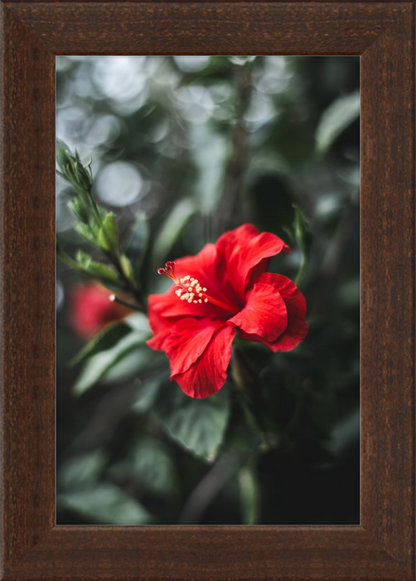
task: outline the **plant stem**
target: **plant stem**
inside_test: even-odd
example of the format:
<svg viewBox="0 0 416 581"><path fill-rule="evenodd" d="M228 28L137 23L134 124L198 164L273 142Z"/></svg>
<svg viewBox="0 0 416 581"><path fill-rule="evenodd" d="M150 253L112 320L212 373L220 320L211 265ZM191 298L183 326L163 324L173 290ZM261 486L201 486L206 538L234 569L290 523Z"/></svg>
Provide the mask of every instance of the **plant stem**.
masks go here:
<svg viewBox="0 0 416 581"><path fill-rule="evenodd" d="M142 312L146 312L146 309L142 301L142 298L137 288L126 275L123 269L120 259L119 251L114 252L110 250L104 253L113 264L124 283L126 289L133 297L137 303L137 307L134 309ZM104 238L106 235L103 223L98 206L93 195L91 187L87 191L88 197L93 208L100 226L101 226ZM129 308L133 308L130 305ZM108 246L110 248L109 243Z"/></svg>
<svg viewBox="0 0 416 581"><path fill-rule="evenodd" d="M121 264L118 252L116 255L110 252L104 252L104 253L108 259L112 262L124 284L124 289L132 295L135 300L137 304L136 310L146 313L147 311L142 299L138 290L135 286L125 274Z"/></svg>
<svg viewBox="0 0 416 581"><path fill-rule="evenodd" d="M142 312L140 308L136 305L133 305L130 303L113 294L109 296L110 301L115 302L130 309L135 311Z"/></svg>
<svg viewBox="0 0 416 581"><path fill-rule="evenodd" d="M229 227L235 213L242 180L247 164L248 152L249 150L248 145L247 132L242 121L242 117L246 111L250 101L252 89L252 82L250 64L249 63L240 67L236 67L234 75L236 90L236 107L237 109L235 123L230 132L230 137L231 153L225 170L223 192L217 208L218 224L217 229L219 234Z"/></svg>
<svg viewBox="0 0 416 581"><path fill-rule="evenodd" d="M249 394L250 388L253 382L253 378L251 379L247 377L252 370L250 364L242 350L234 350L232 355L231 364L231 371L235 386L237 399L241 407L248 424L254 433L260 439L263 450L267 450L271 448L272 444L269 439L267 433L267 429L260 415L256 413L254 404ZM239 358L239 357L244 359L245 368Z"/></svg>

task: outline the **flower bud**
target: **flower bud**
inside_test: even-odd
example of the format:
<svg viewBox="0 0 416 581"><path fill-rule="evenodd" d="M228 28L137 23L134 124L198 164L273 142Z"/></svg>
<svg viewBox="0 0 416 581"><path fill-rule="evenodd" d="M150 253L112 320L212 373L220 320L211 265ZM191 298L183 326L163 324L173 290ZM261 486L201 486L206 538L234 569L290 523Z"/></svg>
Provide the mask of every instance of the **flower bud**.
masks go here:
<svg viewBox="0 0 416 581"><path fill-rule="evenodd" d="M112 293L107 289L96 283L90 283L88 284L79 286L73 291L71 301L69 318L71 325L76 334L85 339L89 339L97 333L108 324L122 319L132 312L129 309L118 303L110 300Z"/></svg>

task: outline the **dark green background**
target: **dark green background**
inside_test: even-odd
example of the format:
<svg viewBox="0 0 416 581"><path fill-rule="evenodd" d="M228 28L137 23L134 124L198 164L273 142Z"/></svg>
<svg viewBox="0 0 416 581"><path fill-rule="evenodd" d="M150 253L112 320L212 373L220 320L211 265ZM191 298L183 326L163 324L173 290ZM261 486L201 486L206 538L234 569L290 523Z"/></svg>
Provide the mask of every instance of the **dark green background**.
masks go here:
<svg viewBox="0 0 416 581"><path fill-rule="evenodd" d="M65 266L57 264L57 460L58 524L183 524L359 524L359 59L355 57L57 57L57 136L78 150L83 160L92 156L96 198L118 215L122 239L127 239L131 225L139 216L149 224L150 238L141 273L142 284L148 292L161 292L166 286L155 270L167 260L198 252L207 241L214 241L223 231L247 222L282 236L294 249L290 256L273 259L270 269L296 279L301 257L289 236L296 204L309 223L310 231L306 236L307 264L301 289L307 300L310 331L304 343L291 353L274 354L248 343L242 346L257 388L253 397L277 443L273 450L263 453L245 423L231 386L226 385L221 392L231 419L219 430L212 428L215 452L208 456L185 448L183 440L169 431L172 409L184 409L193 431L211 413L207 402L190 409L178 386L168 382L167 358L143 346L101 381L78 395L73 389L83 365L71 367L68 362L83 345L70 328L68 295L72 286L84 281ZM70 195L66 184L57 177L57 230L61 242L69 252L83 246L66 205Z"/></svg>

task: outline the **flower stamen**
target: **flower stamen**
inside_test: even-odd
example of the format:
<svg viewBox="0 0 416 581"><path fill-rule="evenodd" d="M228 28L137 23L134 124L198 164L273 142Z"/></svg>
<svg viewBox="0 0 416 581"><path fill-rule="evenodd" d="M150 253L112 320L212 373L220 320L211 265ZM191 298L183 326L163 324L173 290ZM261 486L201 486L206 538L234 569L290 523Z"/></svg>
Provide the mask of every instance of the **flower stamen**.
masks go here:
<svg viewBox="0 0 416 581"><path fill-rule="evenodd" d="M178 288L174 292L181 301L186 301L190 304L196 304L211 303L225 310L234 314L234 309L229 305L208 295L208 291L207 287L203 287L196 278L187 275L178 279L175 272L175 262L170 261L165 264L165 268L159 268L157 272L168 276Z"/></svg>

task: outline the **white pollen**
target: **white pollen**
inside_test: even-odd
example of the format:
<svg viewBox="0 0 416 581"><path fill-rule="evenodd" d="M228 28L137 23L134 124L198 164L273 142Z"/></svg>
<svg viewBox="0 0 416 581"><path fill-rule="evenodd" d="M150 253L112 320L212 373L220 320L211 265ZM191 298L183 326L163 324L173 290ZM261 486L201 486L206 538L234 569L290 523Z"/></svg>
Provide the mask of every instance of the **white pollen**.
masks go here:
<svg viewBox="0 0 416 581"><path fill-rule="evenodd" d="M199 292L198 296L202 298L203 297L203 293Z"/></svg>
<svg viewBox="0 0 416 581"><path fill-rule="evenodd" d="M187 302L190 304L191 302L192 304L192 300L190 297Z"/></svg>
<svg viewBox="0 0 416 581"><path fill-rule="evenodd" d="M197 283L197 282L194 278L191 282L191 287L194 287Z"/></svg>
<svg viewBox="0 0 416 581"><path fill-rule="evenodd" d="M205 303L208 303L208 299L206 297L204 300Z"/></svg>
<svg viewBox="0 0 416 581"><path fill-rule="evenodd" d="M199 302L196 300L194 300L193 303L196 304Z"/></svg>
<svg viewBox="0 0 416 581"><path fill-rule="evenodd" d="M201 304L202 302L201 298L200 300L199 298L198 303Z"/></svg>
<svg viewBox="0 0 416 581"><path fill-rule="evenodd" d="M208 291L207 290L207 288L203 287L202 290L204 292Z"/></svg>
<svg viewBox="0 0 416 581"><path fill-rule="evenodd" d="M188 286L188 292L192 292L193 288L191 285L189 288Z"/></svg>
<svg viewBox="0 0 416 581"><path fill-rule="evenodd" d="M190 294L186 293L184 294L179 298L182 300L188 300L189 296L189 295Z"/></svg>

